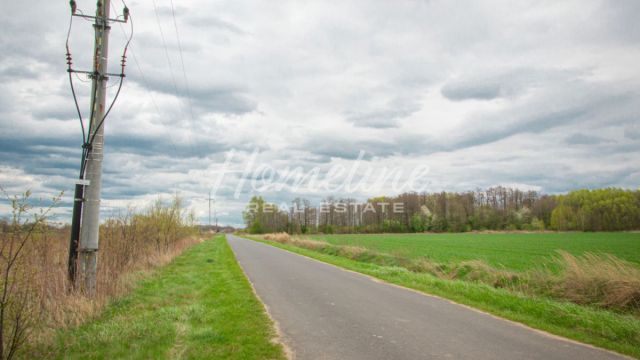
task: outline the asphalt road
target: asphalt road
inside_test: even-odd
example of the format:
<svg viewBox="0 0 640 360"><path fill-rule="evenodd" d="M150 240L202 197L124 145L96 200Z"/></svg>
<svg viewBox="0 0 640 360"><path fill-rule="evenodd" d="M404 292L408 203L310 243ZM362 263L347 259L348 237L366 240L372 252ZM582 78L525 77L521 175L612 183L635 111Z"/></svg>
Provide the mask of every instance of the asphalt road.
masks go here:
<svg viewBox="0 0 640 360"><path fill-rule="evenodd" d="M229 235L227 239L242 267L274 319L278 323L285 342L293 352L295 359L493 359L563 359L600 360L625 358L612 353L545 334L444 300L373 280L369 277L348 271L264 244Z"/></svg>

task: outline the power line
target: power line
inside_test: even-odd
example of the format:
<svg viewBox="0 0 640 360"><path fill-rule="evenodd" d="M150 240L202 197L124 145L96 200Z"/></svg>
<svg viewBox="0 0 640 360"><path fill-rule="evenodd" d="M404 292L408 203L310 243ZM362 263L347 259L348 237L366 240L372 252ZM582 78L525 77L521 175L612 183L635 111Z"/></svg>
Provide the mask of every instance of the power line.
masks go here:
<svg viewBox="0 0 640 360"><path fill-rule="evenodd" d="M65 47L66 47L66 53L70 85L74 102L76 108L80 123L82 131L82 137L84 143L86 137L85 132L84 123L81 111L78 102L73 82L72 63L72 58L69 45L70 34L71 32L74 17L73 14L70 18Z"/></svg>
<svg viewBox="0 0 640 360"><path fill-rule="evenodd" d="M129 47L129 51L132 57L143 84L143 88L151 100L153 106L156 112L161 119L163 114L160 111L154 96L150 89L149 82L147 77L137 56L132 45L130 43ZM176 143L171 132L169 132L168 135L174 155L177 158L178 157ZM163 45L165 46L165 54L169 55L168 54L164 40L164 35L160 23L158 22L158 26L160 30L163 41ZM126 39L126 32L123 26L120 22L120 28ZM175 80L172 72L172 76L176 93L179 96ZM168 62L171 67L171 61L168 58ZM124 6L126 7L126 4L122 1ZM155 17L157 21L159 17ZM111 7L115 10L114 6ZM157 10L156 15L158 15Z"/></svg>
<svg viewBox="0 0 640 360"><path fill-rule="evenodd" d="M160 34L163 46L166 59L168 64L169 70L176 95L180 96L172 66L163 30L161 24L156 2L155 0L152 0L156 20Z"/></svg>
<svg viewBox="0 0 640 360"><path fill-rule="evenodd" d="M149 84L141 66L138 61L132 47L131 50L131 54L137 69L142 80L144 89L147 93L150 99L155 110L159 117L162 117L162 114L152 93L149 89ZM174 154L177 158L177 151L176 144L170 131L169 133L169 139L171 143Z"/></svg>
<svg viewBox="0 0 640 360"><path fill-rule="evenodd" d="M149 89L149 83L140 63L136 55L132 43L129 47L129 51L143 84L143 88L149 97L154 108L159 117L162 117L162 113L160 111L154 96L152 92ZM177 149L171 132L169 132L169 138L172 148L174 154L177 158ZM122 24L123 23L119 23L121 30L126 39L126 33ZM115 9L112 3L112 9L116 10Z"/></svg>
<svg viewBox="0 0 640 360"><path fill-rule="evenodd" d="M194 116L191 98L190 88L187 75L186 73L186 69L184 60L182 47L179 33L175 14L175 10L173 0L170 0L171 7L174 27L175 29L178 45L181 63L182 69L185 85L189 107L192 120L195 120L195 116Z"/></svg>
<svg viewBox="0 0 640 360"><path fill-rule="evenodd" d="M191 131L195 131L194 127L195 117L193 110L190 88L188 78L186 72L186 68L184 60L183 51L175 14L175 10L173 0L170 0L173 22L175 30L181 63L182 70L186 92L187 92L187 104L188 102L190 116L191 116L189 124ZM196 142L196 155L204 153L201 150L200 145Z"/></svg>
<svg viewBox="0 0 640 360"><path fill-rule="evenodd" d="M162 28L157 5L155 0L152 0L156 20L160 34L164 50L165 56L166 57L174 89L177 97L180 98L181 96L177 84L169 54L168 47L167 48L165 37ZM193 151L193 145L191 139L191 135L188 131L187 136L189 142L189 146ZM191 122L189 122L190 126L193 130Z"/></svg>

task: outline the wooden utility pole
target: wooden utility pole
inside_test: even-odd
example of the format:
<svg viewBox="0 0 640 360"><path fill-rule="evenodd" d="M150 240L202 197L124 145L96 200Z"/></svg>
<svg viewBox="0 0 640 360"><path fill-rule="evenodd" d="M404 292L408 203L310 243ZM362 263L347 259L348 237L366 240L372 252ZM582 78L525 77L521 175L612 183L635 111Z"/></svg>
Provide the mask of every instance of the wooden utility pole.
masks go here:
<svg viewBox="0 0 640 360"><path fill-rule="evenodd" d="M93 20L95 36L92 71L80 71L72 69L72 59L67 38L67 60L69 77L73 95L83 128L83 151L80 170L80 176L75 188L71 235L69 251L69 277L72 284L76 284L76 273L79 269L81 289L90 296L94 295L96 290L97 258L99 246L100 201L104 139L104 122L120 91L124 77L124 72L128 42L122 55L121 70L120 74L108 74L108 53L110 22L127 22L129 18L129 9L125 6L121 19L109 19L111 4L111 0L98 0L95 16L85 15L81 13L77 14L77 6L75 0L70 0L72 18L76 16ZM92 81L89 128L85 135L83 120L73 86L72 73L82 73L88 75ZM106 102L107 82L110 76L120 77L120 85L113 101L107 110Z"/></svg>
<svg viewBox="0 0 640 360"><path fill-rule="evenodd" d="M97 255L99 247L99 223L100 201L104 139L104 127L101 123L105 113L105 102L106 98L108 53L110 0L103 0L98 2L94 26L95 32L94 59L94 72L92 90L92 111L93 116L90 120L89 134L94 138L87 155L85 178L88 182L84 194L84 202L82 216L82 225L80 233L79 264L82 284L84 291L91 295L95 293L97 266Z"/></svg>

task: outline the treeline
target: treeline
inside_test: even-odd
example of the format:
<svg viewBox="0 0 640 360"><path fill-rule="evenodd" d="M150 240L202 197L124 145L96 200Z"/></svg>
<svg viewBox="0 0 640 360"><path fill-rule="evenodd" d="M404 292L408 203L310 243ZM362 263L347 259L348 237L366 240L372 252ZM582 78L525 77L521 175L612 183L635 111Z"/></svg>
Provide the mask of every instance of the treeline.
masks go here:
<svg viewBox="0 0 640 360"><path fill-rule="evenodd" d="M557 196L558 205L554 209L550 220L551 228L559 230L603 231L640 230L640 191L632 191L608 188L610 189L584 190L573 191L566 195Z"/></svg>
<svg viewBox="0 0 640 360"><path fill-rule="evenodd" d="M252 197L243 215L247 230L252 233L268 233L285 231L289 233L367 233L390 232L458 232L492 230L521 230L538 231L542 230L615 231L640 229L640 192L614 188L573 191L565 195L550 195L499 186L483 190L462 192L418 193L406 193L393 197L379 197L360 202L353 199L336 199L328 196L320 205L313 205L306 199L297 198L289 204L274 204L266 202L262 197Z"/></svg>

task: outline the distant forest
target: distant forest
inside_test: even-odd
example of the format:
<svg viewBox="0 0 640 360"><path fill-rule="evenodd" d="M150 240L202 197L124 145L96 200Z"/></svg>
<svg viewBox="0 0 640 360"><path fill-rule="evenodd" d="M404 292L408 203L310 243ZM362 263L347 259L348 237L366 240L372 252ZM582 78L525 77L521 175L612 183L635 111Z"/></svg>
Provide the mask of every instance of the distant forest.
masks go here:
<svg viewBox="0 0 640 360"><path fill-rule="evenodd" d="M640 229L640 190L633 191L616 188L588 190L576 190L564 195L548 195L533 191L522 191L515 188L493 187L488 189L464 192L406 193L393 197L376 197L360 203L353 199L336 199L328 196L320 205L313 205L306 199L296 198L286 209L265 201L262 197L252 197L243 214L247 231L254 233L288 232L292 234L299 233L369 233L392 232L458 232L492 230L524 230L535 231L546 230L573 231L619 231Z"/></svg>

